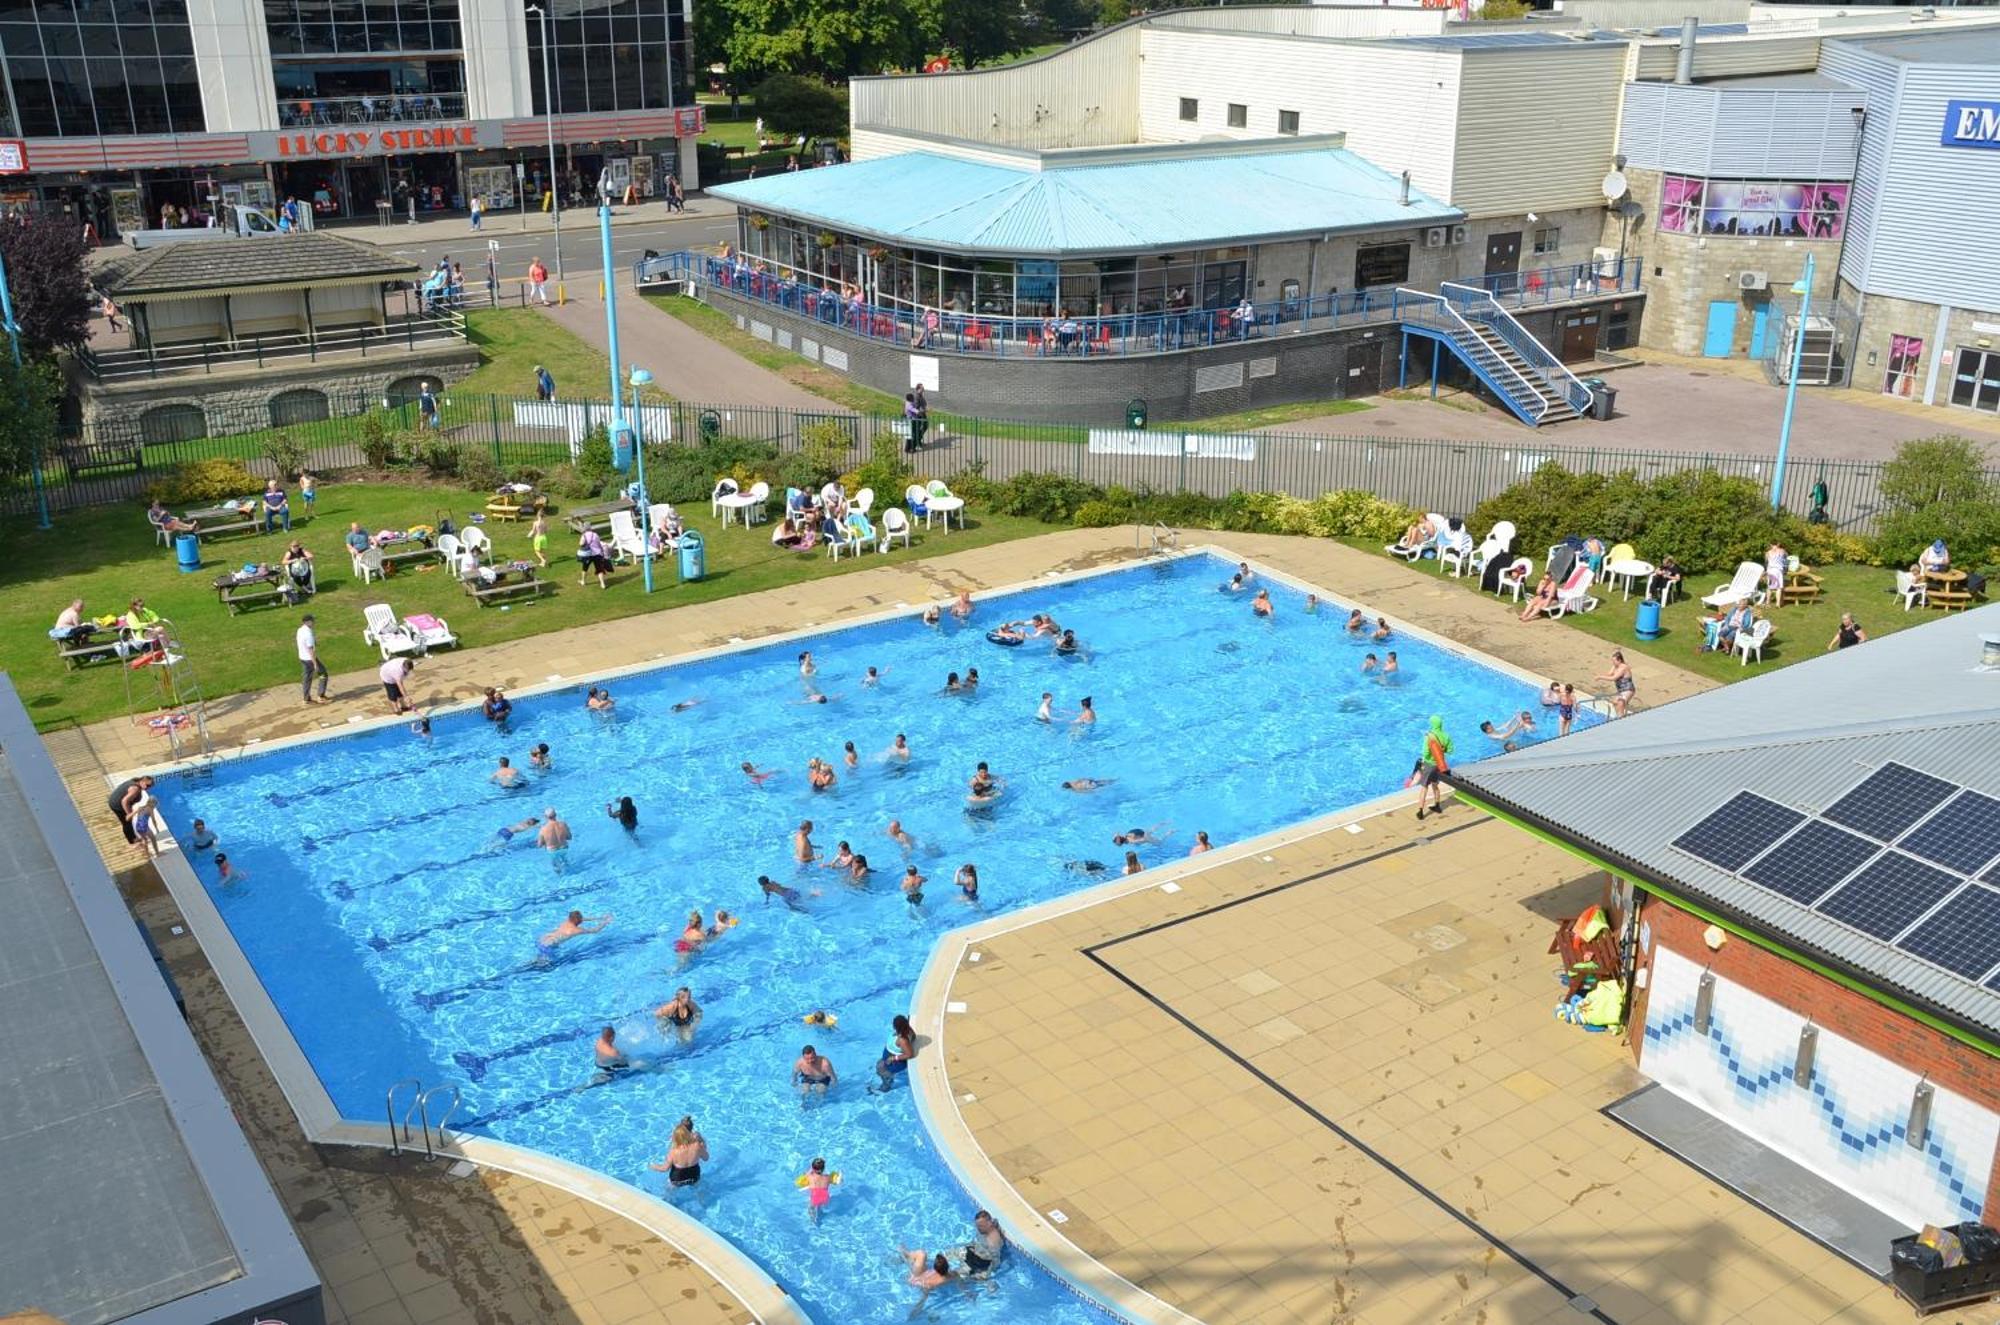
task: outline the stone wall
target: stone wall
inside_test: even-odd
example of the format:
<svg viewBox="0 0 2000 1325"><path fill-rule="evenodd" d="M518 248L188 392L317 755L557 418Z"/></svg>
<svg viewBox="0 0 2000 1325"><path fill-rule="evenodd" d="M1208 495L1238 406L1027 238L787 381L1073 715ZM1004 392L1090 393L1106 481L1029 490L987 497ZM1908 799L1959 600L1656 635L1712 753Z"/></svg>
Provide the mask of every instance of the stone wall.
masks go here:
<svg viewBox="0 0 2000 1325"><path fill-rule="evenodd" d="M1852 388L1865 391L1888 392L1891 343L1893 337L1913 337L1923 342L1921 354L1906 387L1900 384L1895 394L1941 407L1950 405L1954 368L1959 349L2000 350L2000 310L1942 309L1936 305L1874 295L1861 298L1852 285L1842 282L1840 293L1844 305L1862 308L1861 326L1853 357ZM1940 315L1943 319L1943 335L1939 334Z"/></svg>
<svg viewBox="0 0 2000 1325"><path fill-rule="evenodd" d="M700 295L755 337L844 373L861 384L900 398L911 386L911 358L928 357L937 360L938 389L929 395L934 408L998 419L1102 425L1123 423L1129 401L1143 400L1153 420L1196 419L1281 404L1373 395L1397 385L1401 337L1395 323L1380 322L1302 331L1287 323L1248 340L1161 354L1085 357L995 356L912 350L898 343L852 336L844 330L706 286ZM1556 311L1549 309L1521 313L1522 324L1545 343L1553 343ZM1411 381L1427 380L1428 351L1411 359Z"/></svg>
<svg viewBox="0 0 2000 1325"><path fill-rule="evenodd" d="M201 411L206 436L225 436L273 428L271 401L289 391L310 390L324 393L331 417L354 415L378 407L391 388L420 379L447 385L464 379L479 366L479 350L468 343L416 347L382 355L235 369L231 371L101 383L75 370L72 380L80 406L83 435L88 443L151 439L144 422L149 412L168 407L188 407Z"/></svg>

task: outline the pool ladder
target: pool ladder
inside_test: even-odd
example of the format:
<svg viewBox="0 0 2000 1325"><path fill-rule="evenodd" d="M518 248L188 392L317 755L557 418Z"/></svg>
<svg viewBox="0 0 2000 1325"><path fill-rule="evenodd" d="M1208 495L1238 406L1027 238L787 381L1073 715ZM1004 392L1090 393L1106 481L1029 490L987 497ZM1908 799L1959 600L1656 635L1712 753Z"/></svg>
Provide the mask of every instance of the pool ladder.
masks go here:
<svg viewBox="0 0 2000 1325"><path fill-rule="evenodd" d="M436 1130L436 1146L443 1146L448 1119L458 1111L462 1103L460 1087L454 1083L446 1082L425 1089L420 1079L412 1076L393 1083L386 1092L385 1109L389 1130L392 1154L400 1155L413 1138L408 1125L413 1115L419 1120L425 1159L436 1158L432 1132ZM429 1102L434 1096L449 1092L449 1104L434 1124L429 1117ZM399 1128L396 1112L398 1095L407 1087L410 1091L409 1102L403 1111Z"/></svg>
<svg viewBox="0 0 2000 1325"><path fill-rule="evenodd" d="M1157 520L1148 524L1135 525L1135 548L1145 541L1150 540L1150 550L1157 555L1164 547L1178 550L1178 531Z"/></svg>

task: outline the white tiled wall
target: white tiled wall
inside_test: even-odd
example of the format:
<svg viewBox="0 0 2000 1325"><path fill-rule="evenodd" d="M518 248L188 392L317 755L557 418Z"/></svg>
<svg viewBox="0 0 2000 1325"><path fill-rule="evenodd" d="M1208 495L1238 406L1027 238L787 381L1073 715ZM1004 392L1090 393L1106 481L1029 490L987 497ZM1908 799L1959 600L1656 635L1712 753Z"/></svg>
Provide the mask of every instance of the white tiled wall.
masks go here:
<svg viewBox="0 0 2000 1325"><path fill-rule="evenodd" d="M1821 1027L1812 1076L1804 1087L1791 1077L1805 1016L1718 976L1707 1036L1696 1033L1694 1019L1701 967L1671 950L1659 948L1652 965L1641 1069L1660 1083L1908 1225L1949 1224L1982 1218L1984 1197L2000 1135L2000 1115L1941 1087L1936 1087L1926 1144L1921 1150L1906 1144L1905 1129L1919 1075Z"/></svg>

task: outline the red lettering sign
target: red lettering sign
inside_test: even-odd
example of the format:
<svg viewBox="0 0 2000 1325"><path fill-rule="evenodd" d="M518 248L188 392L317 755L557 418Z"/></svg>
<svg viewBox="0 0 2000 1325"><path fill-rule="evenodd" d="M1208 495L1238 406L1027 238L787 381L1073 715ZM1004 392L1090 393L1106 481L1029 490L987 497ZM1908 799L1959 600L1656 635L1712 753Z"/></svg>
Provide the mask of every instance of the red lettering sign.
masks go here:
<svg viewBox="0 0 2000 1325"><path fill-rule="evenodd" d="M281 158L306 157L339 157L361 155L372 150L387 154L478 146L477 128L471 124L420 129L326 131L310 134L281 134L276 137L276 153Z"/></svg>

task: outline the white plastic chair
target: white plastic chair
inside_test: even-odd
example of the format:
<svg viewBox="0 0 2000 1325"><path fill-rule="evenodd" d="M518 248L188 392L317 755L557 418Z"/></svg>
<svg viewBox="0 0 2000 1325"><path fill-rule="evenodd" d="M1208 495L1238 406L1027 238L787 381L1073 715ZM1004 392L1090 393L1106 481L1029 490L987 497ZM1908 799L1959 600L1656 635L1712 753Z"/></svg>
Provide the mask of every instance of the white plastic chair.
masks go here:
<svg viewBox="0 0 2000 1325"><path fill-rule="evenodd" d="M1573 573L1569 582L1559 589L1556 603L1544 607L1544 614L1558 619L1572 612L1588 612L1594 610L1598 604L1597 599L1588 593L1594 579L1594 574L1585 562Z"/></svg>
<svg viewBox="0 0 2000 1325"><path fill-rule="evenodd" d="M958 513L960 525L963 529L963 518L964 500L953 495L941 480L932 480L928 487L925 498L926 512L926 526L929 527L932 516L941 515L944 519L946 532L949 532L952 512Z"/></svg>
<svg viewBox="0 0 2000 1325"><path fill-rule="evenodd" d="M844 520L834 523L834 532L824 539L831 558L837 561L844 550L858 557L862 550L857 532Z"/></svg>
<svg viewBox="0 0 2000 1325"><path fill-rule="evenodd" d="M722 516L724 499L735 496L739 490L739 486L732 478L719 478L712 491L711 498L711 515L717 517Z"/></svg>
<svg viewBox="0 0 2000 1325"><path fill-rule="evenodd" d="M455 576L463 576L464 548L458 536L454 534L439 535L435 545L437 551L450 571Z"/></svg>
<svg viewBox="0 0 2000 1325"><path fill-rule="evenodd" d="M1903 599L1906 613L1916 603L1927 603L1927 586L1913 572L1906 570L1895 571L1895 586L1893 593Z"/></svg>
<svg viewBox="0 0 2000 1325"><path fill-rule="evenodd" d="M1498 521L1488 535L1489 540L1496 540L1500 542L1503 553L1511 554L1517 534L1516 525L1510 521Z"/></svg>
<svg viewBox="0 0 2000 1325"><path fill-rule="evenodd" d="M850 503L850 510L865 515L871 515L874 498L873 488L864 487L857 492Z"/></svg>
<svg viewBox="0 0 2000 1325"><path fill-rule="evenodd" d="M158 546L172 546L172 536L163 523L154 521L149 513L148 518L149 525L154 529Z"/></svg>
<svg viewBox="0 0 2000 1325"><path fill-rule="evenodd" d="M1418 561L1427 554L1435 554L1444 544L1444 540L1450 537L1449 521L1440 513L1428 512L1425 519L1431 526L1433 534L1423 542L1414 546L1406 546L1400 543L1385 545L1385 551L1390 555L1412 562Z"/></svg>
<svg viewBox="0 0 2000 1325"><path fill-rule="evenodd" d="M1739 631L1735 640L1735 646L1741 665L1747 667L1750 657L1754 653L1761 665L1761 649L1772 633L1773 627L1769 618L1757 620L1752 630L1745 632Z"/></svg>
<svg viewBox="0 0 2000 1325"><path fill-rule="evenodd" d="M368 547L354 552L352 556L352 565L354 574L363 580L364 585L375 579L387 578L381 549L371 543Z"/></svg>
<svg viewBox="0 0 2000 1325"><path fill-rule="evenodd" d="M460 542L466 551L475 552L485 561L492 561L493 545L489 536L479 526L469 526L460 533Z"/></svg>
<svg viewBox="0 0 2000 1325"><path fill-rule="evenodd" d="M1766 596L1764 588L1765 568L1761 563L1747 560L1739 563L1731 582L1720 586L1716 591L1702 598L1702 603L1713 608L1729 607L1746 599L1761 604Z"/></svg>
<svg viewBox="0 0 2000 1325"><path fill-rule="evenodd" d="M1533 571L1533 561L1526 557L1517 557L1500 575L1496 592L1496 597L1510 593L1516 604L1520 602L1526 579Z"/></svg>
<svg viewBox="0 0 2000 1325"><path fill-rule="evenodd" d="M909 519L901 508L890 506L882 513L880 527L882 536L879 550L886 554L890 549L895 539L900 538L906 548L911 547L911 528Z"/></svg>
<svg viewBox="0 0 2000 1325"><path fill-rule="evenodd" d="M923 516L927 513L928 493L922 485L913 483L905 489L905 500L912 516Z"/></svg>
<svg viewBox="0 0 2000 1325"><path fill-rule="evenodd" d="M384 660L402 654L416 656L423 652L423 642L407 627L397 619L394 609L384 602L364 605L364 643L378 647Z"/></svg>
<svg viewBox="0 0 2000 1325"><path fill-rule="evenodd" d="M1440 539L1439 563L1455 577L1462 576L1468 565L1474 561L1475 552L1469 531L1462 528L1454 533L1448 533Z"/></svg>
<svg viewBox="0 0 2000 1325"><path fill-rule="evenodd" d="M641 560L645 556L646 548L644 539L638 529L633 511L614 511L610 515L611 548L617 560L628 562Z"/></svg>

